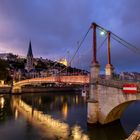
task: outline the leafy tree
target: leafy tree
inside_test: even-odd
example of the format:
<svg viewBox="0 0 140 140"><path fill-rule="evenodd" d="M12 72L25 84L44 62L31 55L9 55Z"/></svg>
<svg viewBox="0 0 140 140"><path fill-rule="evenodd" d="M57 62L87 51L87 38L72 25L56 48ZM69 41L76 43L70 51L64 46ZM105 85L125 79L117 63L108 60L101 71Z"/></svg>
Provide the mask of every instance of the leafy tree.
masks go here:
<svg viewBox="0 0 140 140"><path fill-rule="evenodd" d="M7 62L8 61L2 60L0 58L0 80L7 80L7 79L9 76L8 68L9 66Z"/></svg>
<svg viewBox="0 0 140 140"><path fill-rule="evenodd" d="M47 67L45 63L40 60L38 60L37 63L38 64L34 67L36 68L47 69Z"/></svg>
<svg viewBox="0 0 140 140"><path fill-rule="evenodd" d="M7 59L9 60L13 60L13 61L17 60L17 58L18 56L11 53L9 53Z"/></svg>
<svg viewBox="0 0 140 140"><path fill-rule="evenodd" d="M22 58L18 58L18 59L15 60L17 61L12 60L8 60L8 62L10 66L11 67L17 70L20 69L24 69L26 61L26 60Z"/></svg>

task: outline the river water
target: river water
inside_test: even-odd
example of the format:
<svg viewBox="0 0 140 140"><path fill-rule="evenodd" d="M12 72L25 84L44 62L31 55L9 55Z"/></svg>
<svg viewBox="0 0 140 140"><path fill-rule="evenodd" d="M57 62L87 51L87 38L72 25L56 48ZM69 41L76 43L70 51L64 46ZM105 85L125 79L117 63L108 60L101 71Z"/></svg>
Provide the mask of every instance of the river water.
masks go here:
<svg viewBox="0 0 140 140"><path fill-rule="evenodd" d="M138 101L131 104L125 111L122 115L121 119L122 120L111 123L112 124L102 126L100 125L91 126L87 125L86 119L87 106L85 97L82 97L80 93L68 92L59 93L57 92L49 92L51 93L35 94L27 94L16 96L4 95L0 95L0 140L19 140L17 139L24 140L50 140L52 139L46 136L52 134L53 136L54 132L51 131L45 132L41 129L36 126L34 122L29 121L25 114L25 112L23 116L22 111L20 111L14 107L13 106L13 97L19 98L22 101L33 109L35 109L43 113L44 114L51 115L53 119L58 120L65 123L69 125L70 128L72 128L76 125L80 126L84 134L88 135L88 137L92 140L123 140L128 137L128 136L136 127L140 122L140 108L139 110L140 102L138 102Z"/></svg>

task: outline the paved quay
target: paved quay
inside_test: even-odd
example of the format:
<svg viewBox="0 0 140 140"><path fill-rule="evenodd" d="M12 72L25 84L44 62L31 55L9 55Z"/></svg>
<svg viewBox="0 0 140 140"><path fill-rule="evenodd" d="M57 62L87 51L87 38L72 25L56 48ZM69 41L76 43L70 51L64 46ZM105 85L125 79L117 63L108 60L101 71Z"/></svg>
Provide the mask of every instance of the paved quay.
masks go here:
<svg viewBox="0 0 140 140"><path fill-rule="evenodd" d="M132 133L126 140L140 140L140 123L138 126Z"/></svg>

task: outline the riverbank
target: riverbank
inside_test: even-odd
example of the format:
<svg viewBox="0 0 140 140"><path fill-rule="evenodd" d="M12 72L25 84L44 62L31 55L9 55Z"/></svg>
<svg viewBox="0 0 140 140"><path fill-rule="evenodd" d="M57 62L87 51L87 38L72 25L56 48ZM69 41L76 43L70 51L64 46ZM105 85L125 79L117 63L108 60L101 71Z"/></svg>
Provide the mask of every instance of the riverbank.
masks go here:
<svg viewBox="0 0 140 140"><path fill-rule="evenodd" d="M70 87L28 87L24 88L24 86L21 90L22 92L20 93L38 93L42 92L40 93L47 92L59 92L62 91L60 92L67 91L80 91L81 89L80 88Z"/></svg>
<svg viewBox="0 0 140 140"><path fill-rule="evenodd" d="M0 86L0 94L3 94L10 93L11 89L11 86L7 85L4 85Z"/></svg>
<svg viewBox="0 0 140 140"><path fill-rule="evenodd" d="M128 139L125 140L140 140L140 123L138 126L132 133L128 138Z"/></svg>

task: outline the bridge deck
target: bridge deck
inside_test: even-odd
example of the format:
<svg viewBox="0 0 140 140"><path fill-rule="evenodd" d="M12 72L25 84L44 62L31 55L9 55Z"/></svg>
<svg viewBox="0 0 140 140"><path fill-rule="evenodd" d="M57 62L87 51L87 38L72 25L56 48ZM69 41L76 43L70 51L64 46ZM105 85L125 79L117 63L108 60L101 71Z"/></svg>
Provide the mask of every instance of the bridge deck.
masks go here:
<svg viewBox="0 0 140 140"><path fill-rule="evenodd" d="M79 75L81 76L56 76L41 78L35 78L23 80L18 82L14 84L14 87L22 86L30 84L39 83L61 83L76 84L88 84L89 82L89 76L81 75L83 76Z"/></svg>
<svg viewBox="0 0 140 140"><path fill-rule="evenodd" d="M89 84L90 82L89 76L85 75L80 75L78 76L56 76L41 78L35 78L23 80L18 82L14 84L14 88L15 87L21 86L20 87L25 85L37 83L61 83L76 84ZM96 84L103 85L108 87L112 87L120 89L122 89L124 84L133 83L131 84L136 84L138 88L138 91L140 91L140 82L134 82L128 81L116 80L112 79L108 80L106 79L100 78L98 79L93 79L91 84Z"/></svg>
<svg viewBox="0 0 140 140"><path fill-rule="evenodd" d="M103 79L99 78L101 79L95 80L96 81L91 84L97 84L109 87L114 87L115 88L122 89L124 84L131 84L129 83L133 84L136 84L138 88L138 92L140 92L140 82L136 82L132 81L134 82L129 81L115 80L111 79L109 80Z"/></svg>

